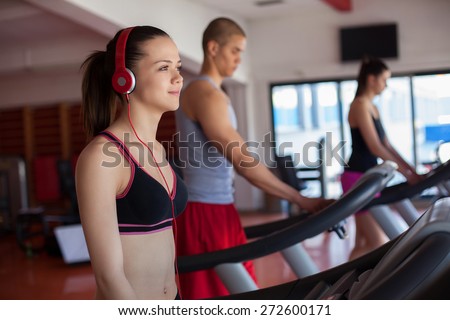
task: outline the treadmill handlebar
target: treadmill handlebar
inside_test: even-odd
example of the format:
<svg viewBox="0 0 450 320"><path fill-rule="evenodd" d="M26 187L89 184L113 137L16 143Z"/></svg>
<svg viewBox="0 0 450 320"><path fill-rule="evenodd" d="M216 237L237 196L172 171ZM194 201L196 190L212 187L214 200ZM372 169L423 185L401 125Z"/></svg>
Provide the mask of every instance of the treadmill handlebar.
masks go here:
<svg viewBox="0 0 450 320"><path fill-rule="evenodd" d="M244 229L247 239L252 239L261 237L266 236L272 233L290 226L298 222L308 218L312 213L304 212L299 215L280 220L262 224L245 227ZM386 162L369 170L368 173L375 173L379 172L383 175L385 170L392 171L396 170L398 167L396 163L392 161L386 161ZM339 222L335 225L329 228L327 232L335 232L339 238L343 239L347 238L347 232L345 228L345 220Z"/></svg>
<svg viewBox="0 0 450 320"><path fill-rule="evenodd" d="M395 171L394 167L388 163L384 163L378 166L379 168L365 174L357 185L332 204L319 212L308 217L290 226L259 239L245 244L234 247L212 252L188 256L182 256L178 257L178 269L180 273L208 269L224 263L234 263L247 261L271 254L280 251L317 235L327 230L354 213L358 211L370 201L376 194L382 190L393 176Z"/></svg>
<svg viewBox="0 0 450 320"><path fill-rule="evenodd" d="M387 187L382 191L380 197L374 198L370 203L365 206L364 211L372 207L372 206L381 205L385 205L394 203L417 195L423 191L434 186L438 185L440 183L450 179L450 160L449 160L428 173L425 178L414 185L411 185L406 182Z"/></svg>

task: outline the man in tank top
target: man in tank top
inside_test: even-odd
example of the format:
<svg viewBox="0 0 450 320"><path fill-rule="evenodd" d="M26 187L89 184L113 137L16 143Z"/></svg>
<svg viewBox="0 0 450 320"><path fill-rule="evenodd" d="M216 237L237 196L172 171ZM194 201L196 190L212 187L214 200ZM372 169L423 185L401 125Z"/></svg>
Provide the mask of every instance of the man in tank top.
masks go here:
<svg viewBox="0 0 450 320"><path fill-rule="evenodd" d="M186 86L180 98L180 107L176 116L180 139L179 152L183 167L183 177L188 189L188 204L184 213L177 218L178 227L177 250L178 255L191 255L214 251L236 246L246 242L245 234L241 225L239 214L234 206L233 189L233 175L235 171L257 187L270 194L290 201L311 212L318 210L329 204L330 200L305 198L297 191L275 177L265 166L254 159L245 149L243 139L236 130L236 118L228 96L221 88L222 82L226 77L231 77L241 61L241 55L246 45L246 36L241 27L232 20L225 18L217 18L210 23L204 32L202 45L204 53L204 59L199 77ZM184 299L200 299L227 295L228 291L212 269L180 274L180 287ZM245 266L250 274L255 278L252 262L246 262Z"/></svg>

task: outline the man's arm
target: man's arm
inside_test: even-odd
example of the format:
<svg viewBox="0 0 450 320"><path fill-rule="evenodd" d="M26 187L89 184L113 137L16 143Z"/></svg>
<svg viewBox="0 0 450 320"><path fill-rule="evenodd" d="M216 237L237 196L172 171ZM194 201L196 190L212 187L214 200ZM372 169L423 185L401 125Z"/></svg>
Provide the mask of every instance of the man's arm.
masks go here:
<svg viewBox="0 0 450 320"><path fill-rule="evenodd" d="M229 118L228 103L226 96L221 92L217 90L206 90L202 91L197 91L195 96L191 97L190 111L192 111L192 115L200 124L206 136L233 165L237 173L242 176L255 186L274 196L288 200L309 211L313 212L321 209L331 202L326 202L321 199L308 198L304 197L295 189L286 184L280 180L264 165L251 156L246 147L244 140L240 135L233 127Z"/></svg>

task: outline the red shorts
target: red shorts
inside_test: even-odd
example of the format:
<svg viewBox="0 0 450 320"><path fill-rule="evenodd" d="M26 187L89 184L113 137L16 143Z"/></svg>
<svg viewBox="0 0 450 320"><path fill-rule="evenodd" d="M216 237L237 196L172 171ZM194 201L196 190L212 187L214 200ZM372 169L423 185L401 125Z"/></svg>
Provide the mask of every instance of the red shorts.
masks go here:
<svg viewBox="0 0 450 320"><path fill-rule="evenodd" d="M233 204L211 204L195 202L189 202L185 210L177 219L177 254L180 256L185 256L215 251L228 248L247 243L247 240L240 219L239 214ZM218 276L213 269L209 269L193 272L180 274L180 286L182 299L202 299L228 295L230 294ZM256 279L252 262L244 262L244 265L256 283Z"/></svg>

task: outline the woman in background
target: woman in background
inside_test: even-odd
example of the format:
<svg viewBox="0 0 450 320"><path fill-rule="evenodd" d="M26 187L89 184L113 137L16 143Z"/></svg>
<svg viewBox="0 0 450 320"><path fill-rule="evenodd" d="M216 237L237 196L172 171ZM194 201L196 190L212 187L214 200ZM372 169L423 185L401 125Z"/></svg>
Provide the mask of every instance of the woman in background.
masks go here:
<svg viewBox="0 0 450 320"><path fill-rule="evenodd" d="M379 111L372 101L378 95L387 87L387 79L391 77L391 72L385 63L379 59L371 57L365 57L362 62L359 73L357 91L349 109L348 118L352 139L352 152L347 165L341 178L343 193L347 192L360 177L368 170L378 164L378 159L394 161L398 166L398 171L404 175L410 185L418 182L421 178L413 167L408 163L403 158L390 143L381 122ZM354 248L351 253L349 259L354 259L384 244L387 240L386 236L371 215L364 211L355 214L356 234Z"/></svg>

